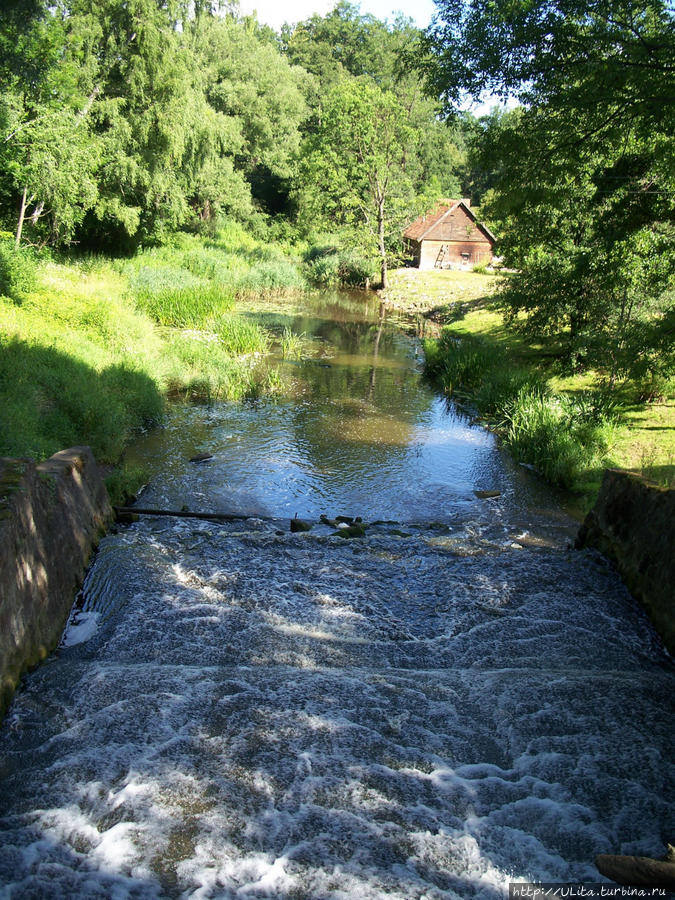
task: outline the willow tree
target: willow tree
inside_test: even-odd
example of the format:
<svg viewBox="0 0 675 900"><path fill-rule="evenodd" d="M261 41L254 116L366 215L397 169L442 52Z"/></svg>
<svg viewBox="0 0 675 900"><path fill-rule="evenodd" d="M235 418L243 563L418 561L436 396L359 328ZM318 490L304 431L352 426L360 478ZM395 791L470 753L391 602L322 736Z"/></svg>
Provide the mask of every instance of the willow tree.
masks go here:
<svg viewBox="0 0 675 900"><path fill-rule="evenodd" d="M393 234L399 236L401 224L415 204L415 183L411 160L415 159L414 149L418 134L407 122L405 111L395 95L364 79L347 79L337 83L327 95L321 109L320 122L315 132L307 137L304 149L303 175L305 184L305 197L311 213L337 224L364 226L372 241L380 261L382 288L387 286L388 241Z"/></svg>

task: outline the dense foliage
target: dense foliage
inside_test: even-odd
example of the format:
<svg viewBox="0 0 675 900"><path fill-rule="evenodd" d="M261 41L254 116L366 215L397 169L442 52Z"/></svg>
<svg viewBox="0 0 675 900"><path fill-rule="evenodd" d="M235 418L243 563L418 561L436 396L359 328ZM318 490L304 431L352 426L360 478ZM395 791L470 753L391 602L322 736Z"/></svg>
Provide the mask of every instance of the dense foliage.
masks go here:
<svg viewBox="0 0 675 900"><path fill-rule="evenodd" d="M463 155L458 131L439 121L437 104L424 93L421 77L404 63L421 34L408 20L383 23L343 0L325 17L314 16L278 34L222 4L156 0L56 0L10 0L0 23L0 46L3 50L0 96L0 219L16 236L16 244L70 246L117 251L164 242L178 229L213 230L228 216L256 228L276 217L307 236L330 234L337 254L354 252L371 217L378 218L373 240L360 247L363 256L380 259L383 269L398 250L399 213L408 216L441 193L456 192ZM345 215L335 217L336 198L344 183L327 186L326 161L336 127L358 107L362 126L372 117L371 139L386 126L390 148L385 151L389 186L373 195L372 175L359 176L353 184ZM342 160L357 153L361 125L341 134Z"/></svg>
<svg viewBox="0 0 675 900"><path fill-rule="evenodd" d="M521 101L517 109L485 118L474 132L472 155L489 191L485 206L496 226L505 263L516 270L503 291L503 304L510 323L531 333L561 335L569 364L600 368L611 387L621 378L637 378L644 396L658 395L673 370L675 259L675 15L666 0L604 0L590 5L572 0L473 0L438 0L440 19L428 35L430 82L450 105L466 94L488 91Z"/></svg>

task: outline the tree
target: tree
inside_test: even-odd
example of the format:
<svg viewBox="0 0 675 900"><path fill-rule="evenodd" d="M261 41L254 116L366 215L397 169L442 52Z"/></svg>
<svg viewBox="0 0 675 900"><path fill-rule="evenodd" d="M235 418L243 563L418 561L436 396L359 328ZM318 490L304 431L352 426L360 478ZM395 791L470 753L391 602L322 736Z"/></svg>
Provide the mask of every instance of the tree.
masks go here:
<svg viewBox="0 0 675 900"><path fill-rule="evenodd" d="M484 121L475 136L476 159L491 176L491 215L497 222L504 262L520 270L509 282L502 298L512 323L538 333L566 333L568 356L577 363L592 363L606 369L610 384L651 355L649 346L636 351L638 337L669 327L673 279L673 231L675 182L675 21L672 9L663 0L601 0L590 5L572 0L440 0L440 20L428 34L427 77L449 106L466 95L487 91L519 98L523 106L513 113Z"/></svg>
<svg viewBox="0 0 675 900"><path fill-rule="evenodd" d="M392 229L398 236L401 221L415 205L414 183L408 171L407 161L414 156L414 146L417 135L407 122L404 110L394 95L381 89L364 78L339 81L328 95L322 108L320 127L306 139L303 155L304 161L302 174L307 184L307 200L311 210L334 222L345 224L365 226L375 243L380 261L382 287L387 287L387 240Z"/></svg>
<svg viewBox="0 0 675 900"><path fill-rule="evenodd" d="M165 4L164 0L57 0L43 6L36 0L12 0L10 15L0 21L0 48L14 48L0 63L3 80L0 94L0 200L3 216L15 215L17 243L29 222L31 239L65 244L75 239L91 246L157 241L188 222L203 222L222 212L246 217L252 211L251 184L266 177L289 180L300 140L298 127L306 112L302 88L308 73L292 68L255 21L214 16L211 2Z"/></svg>
<svg viewBox="0 0 675 900"><path fill-rule="evenodd" d="M191 43L203 78L205 95L210 106L220 115L225 116L239 136L239 143L233 155L236 167L256 189L257 197L265 206L270 202L269 193L291 176L300 141L299 129L307 114L305 94L309 77L304 70L290 64L252 18L239 23L231 16L223 19L199 18L191 26ZM287 194L291 187L278 187Z"/></svg>
<svg viewBox="0 0 675 900"><path fill-rule="evenodd" d="M44 233L44 222L48 223L47 236L53 239L68 239L89 208L95 203L97 193L94 175L98 162L100 148L90 134L88 116L90 105L79 73L68 48L69 28L57 10L39 9L34 3L32 13L19 22L17 8L4 19L0 31L0 45L6 46L13 37L14 47L5 59L3 86L0 96L0 158L3 175L3 192L17 211L15 221L16 245L20 244L26 217Z"/></svg>
<svg viewBox="0 0 675 900"><path fill-rule="evenodd" d="M402 52L418 42L419 33L410 19L399 17L391 24L381 21L369 14L360 14L359 5L340 0L330 13L323 17L316 14L292 27L287 25L282 28L282 44L285 53L291 62L319 77L322 89L326 90L347 75L358 77L367 76L384 89L392 89L403 71Z"/></svg>

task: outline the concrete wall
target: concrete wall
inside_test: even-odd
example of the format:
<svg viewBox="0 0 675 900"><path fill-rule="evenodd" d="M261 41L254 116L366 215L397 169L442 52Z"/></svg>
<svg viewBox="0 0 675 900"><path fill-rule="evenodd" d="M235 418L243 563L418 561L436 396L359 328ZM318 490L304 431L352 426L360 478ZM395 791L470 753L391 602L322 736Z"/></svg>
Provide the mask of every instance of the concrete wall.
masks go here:
<svg viewBox="0 0 675 900"><path fill-rule="evenodd" d="M107 493L92 453L88 447L76 447L56 454L38 466L32 460L0 458L0 717L4 714L22 673L44 659L57 646L93 548L112 520L112 511Z"/></svg>
<svg viewBox="0 0 675 900"><path fill-rule="evenodd" d="M592 546L613 560L626 585L636 599L642 603L671 654L675 655L675 490L655 486L632 474L617 470L607 470L595 506L585 519L576 541L577 548Z"/></svg>

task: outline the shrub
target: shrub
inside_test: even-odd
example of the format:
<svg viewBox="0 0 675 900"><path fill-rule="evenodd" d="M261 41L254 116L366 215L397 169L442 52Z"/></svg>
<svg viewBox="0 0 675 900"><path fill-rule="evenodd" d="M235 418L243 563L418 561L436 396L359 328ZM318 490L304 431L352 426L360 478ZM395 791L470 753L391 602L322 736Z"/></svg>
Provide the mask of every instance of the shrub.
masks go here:
<svg viewBox="0 0 675 900"><path fill-rule="evenodd" d="M14 239L10 237L0 236L0 295L5 295L18 302L22 301L26 295L34 289L36 284L36 271L37 267L34 253L28 248L14 246Z"/></svg>
<svg viewBox="0 0 675 900"><path fill-rule="evenodd" d="M306 270L311 281L318 285L326 287L337 287L340 282L340 262L337 250L332 247L314 247L306 254L305 261Z"/></svg>
<svg viewBox="0 0 675 900"><path fill-rule="evenodd" d="M354 287L361 287L374 280L373 268L370 260L354 251L344 251L340 254L339 263L340 282L344 285Z"/></svg>
<svg viewBox="0 0 675 900"><path fill-rule="evenodd" d="M316 284L326 287L336 287L340 285L351 287L361 287L373 279L374 275L371 261L354 250L344 250L331 243L321 243L312 245L304 255L305 266L309 279Z"/></svg>

